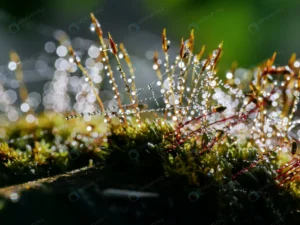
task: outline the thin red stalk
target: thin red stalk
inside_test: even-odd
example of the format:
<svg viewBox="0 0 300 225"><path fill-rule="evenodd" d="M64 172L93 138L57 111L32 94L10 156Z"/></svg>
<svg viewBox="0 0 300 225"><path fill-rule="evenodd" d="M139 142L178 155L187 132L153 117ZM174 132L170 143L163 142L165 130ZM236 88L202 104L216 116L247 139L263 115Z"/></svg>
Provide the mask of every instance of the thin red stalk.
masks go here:
<svg viewBox="0 0 300 225"><path fill-rule="evenodd" d="M201 115L190 120L178 126L175 131L172 131L166 134L167 135L169 135L175 132L178 132L178 130L189 124L190 124L190 123L205 117L208 116L212 115L213 114L217 112L211 112L207 114Z"/></svg>
<svg viewBox="0 0 300 225"><path fill-rule="evenodd" d="M293 159L289 162L288 163L290 164L282 166L281 168L277 170L278 173L290 166L299 159L293 158L295 159Z"/></svg>
<svg viewBox="0 0 300 225"><path fill-rule="evenodd" d="M293 76L296 74L291 70L285 67L281 67L273 69L274 68L268 68L268 67L264 69L262 75L263 76L265 76L267 74L272 74L274 75L286 73L291 74Z"/></svg>
<svg viewBox="0 0 300 225"><path fill-rule="evenodd" d="M286 176L284 175L288 175L287 174L289 175L291 174L288 174L289 172L297 167L299 167L300 165L300 161L296 160L296 162L291 165L288 165L292 167L288 169L288 170L281 174L276 177L275 180L281 179L279 178ZM283 179L284 182L286 179Z"/></svg>

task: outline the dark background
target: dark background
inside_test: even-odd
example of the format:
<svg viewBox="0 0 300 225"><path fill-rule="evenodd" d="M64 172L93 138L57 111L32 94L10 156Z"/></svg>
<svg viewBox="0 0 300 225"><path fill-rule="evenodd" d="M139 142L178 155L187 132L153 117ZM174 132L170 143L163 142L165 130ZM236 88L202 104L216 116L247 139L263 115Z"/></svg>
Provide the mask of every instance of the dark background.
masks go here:
<svg viewBox="0 0 300 225"><path fill-rule="evenodd" d="M129 50L141 58L151 45L157 44L153 38L139 38L143 32L149 36L160 37L162 29L166 27L170 38L174 41L173 47L179 43L181 36L187 37L191 24L197 24L196 31L196 38L199 50L204 43L209 51L216 47L219 42L224 41L224 53L221 66L228 65L236 59L242 67L249 67L263 60L275 51L279 52L277 63L285 63L293 52L299 53L300 21L300 0L249 0L245 1L233 0L222 1L194 0L96 0L82 1L78 0L24 1L11 1L5 0L0 3L1 14L0 43L1 52L0 59L1 64L6 64L8 60L8 51L15 48L23 58L30 57L42 49L45 41L52 39L44 35L34 27L30 28L28 23L32 22L64 30L69 33L71 37L80 36L97 40L89 30L90 20L86 19L80 24L78 32L71 32L68 28L70 24L75 23L88 17L90 12L95 12L103 6L103 12L95 14L102 24L104 32L110 30L117 42L121 42L137 45ZM21 25L20 30L15 33L10 32L9 25L41 9L42 11L37 13ZM128 28L130 24L150 15L155 14L140 25L140 30L134 33L130 32ZM252 23L257 23L257 27L250 27ZM161 8L164 9L160 12L154 13ZM263 21L259 25L259 19Z"/></svg>
<svg viewBox="0 0 300 225"><path fill-rule="evenodd" d="M216 0L212 1L204 0L93 0L86 1L74 0L52 0L46 1L30 0L25 2L3 0L0 4L0 73L8 79L13 78L13 74L8 71L7 66L9 59L9 50L16 50L19 54L22 61L32 60L25 69L25 78L29 91L36 91L41 93L44 82L52 79L53 73L43 76L35 71L34 62L45 53L44 46L47 41L54 41L53 32L58 29L65 31L72 38L80 37L96 41L98 37L89 30L90 22L89 12L94 12L100 22L106 37L109 30L117 43L123 42L127 48L137 69L137 85L157 78L152 68L152 62L146 58L146 52L149 56L156 49L161 50L161 31L166 27L168 36L172 43L170 52L173 57L179 52L179 45L181 37L187 38L191 28L195 28L196 42L196 50L199 51L202 45L206 45L206 55L218 46L219 42L224 41L223 54L219 66L220 71L219 76L223 77L233 61L237 61L240 67L250 68L271 56L275 50L279 54L275 62L279 65L286 64L292 53L299 53L300 49L299 43L300 37L300 0L249 0L245 1L235 0ZM58 56L54 54L50 55L51 59L48 63L50 67ZM18 28L13 27L13 23L23 22ZM4 85L9 87L9 81Z"/></svg>

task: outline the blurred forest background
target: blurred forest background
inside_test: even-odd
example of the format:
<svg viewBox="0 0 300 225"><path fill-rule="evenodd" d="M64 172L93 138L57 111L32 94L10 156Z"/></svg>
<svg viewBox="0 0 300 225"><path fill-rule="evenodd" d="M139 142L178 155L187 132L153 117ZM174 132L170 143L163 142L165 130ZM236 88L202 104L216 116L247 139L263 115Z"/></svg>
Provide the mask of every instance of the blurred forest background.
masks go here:
<svg viewBox="0 0 300 225"><path fill-rule="evenodd" d="M45 42L54 41L52 32L56 29L64 30L71 38L81 37L96 41L98 37L90 31L90 12L94 12L100 23L106 36L109 30L117 43L123 42L127 48L137 69L138 78L143 76L150 80L155 79L151 58L154 50L161 50L161 33L163 28L167 28L167 34L171 42L171 54L178 54L181 37L187 38L191 29L195 28L196 42L196 50L200 50L202 45L206 45L206 55L216 48L220 42L224 41L224 51L219 64L220 76L224 76L227 68L229 69L233 61L237 61L239 66L245 68L250 68L264 60L276 51L278 55L276 63L281 65L287 62L292 53L300 53L299 41L300 37L300 0L249 0L245 1L235 0L114 0L53 0L49 1L29 0L25 2L17 2L5 0L0 2L0 79L9 79L6 72L9 59L9 50L17 50L22 60L36 61L45 51ZM29 89L39 92L42 87L42 83L52 79L53 74L44 75L36 72L37 66L33 63L31 68L27 68L27 76L25 70L25 80L28 84Z"/></svg>

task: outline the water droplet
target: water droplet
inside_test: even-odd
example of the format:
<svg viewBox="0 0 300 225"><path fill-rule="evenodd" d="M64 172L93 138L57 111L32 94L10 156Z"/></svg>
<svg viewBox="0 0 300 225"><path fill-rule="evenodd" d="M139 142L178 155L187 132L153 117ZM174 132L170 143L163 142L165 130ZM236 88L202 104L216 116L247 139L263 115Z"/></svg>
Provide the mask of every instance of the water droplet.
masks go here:
<svg viewBox="0 0 300 225"><path fill-rule="evenodd" d="M94 23L93 22L90 26L90 30L93 32L95 32L96 27Z"/></svg>
<svg viewBox="0 0 300 225"><path fill-rule="evenodd" d="M16 203L19 199L19 194L15 192L13 192L10 194L10 198L13 203Z"/></svg>
<svg viewBox="0 0 300 225"><path fill-rule="evenodd" d="M288 129L288 136L290 140L293 140L298 142L299 144L300 139L300 135L299 137L300 131L300 120L297 120L293 121L291 126Z"/></svg>
<svg viewBox="0 0 300 225"><path fill-rule="evenodd" d="M178 67L182 69L185 65L184 62L182 62L182 61L178 63Z"/></svg>
<svg viewBox="0 0 300 225"><path fill-rule="evenodd" d="M14 62L9 62L8 67L11 71L12 71L16 70L17 66L18 65Z"/></svg>

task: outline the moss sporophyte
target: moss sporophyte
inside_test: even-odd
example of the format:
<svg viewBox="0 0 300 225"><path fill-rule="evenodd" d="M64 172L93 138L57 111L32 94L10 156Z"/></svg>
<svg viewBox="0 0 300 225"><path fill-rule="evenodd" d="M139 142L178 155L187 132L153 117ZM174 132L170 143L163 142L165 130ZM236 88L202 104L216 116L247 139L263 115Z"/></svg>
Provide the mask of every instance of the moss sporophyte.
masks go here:
<svg viewBox="0 0 300 225"><path fill-rule="evenodd" d="M198 53L195 53L193 29L187 39L181 38L179 54L173 58L169 53L171 45L165 28L162 33L162 49L161 56L157 50L153 56L153 66L158 80L148 84L146 89L137 87L135 81L137 72L123 43L117 45L111 34L106 38L98 20L91 14L92 23L90 27L100 40L90 47L85 67L82 62L81 56L73 45L74 43L63 31L56 36L61 49L65 50L59 59L66 67L60 67L50 86L49 92L44 95L46 110L44 114L37 115L28 103L28 92L23 81L21 63L16 52L11 53L11 63L16 64L13 68L20 83L20 96L23 104L27 104L24 117L1 130L2 140L0 147L0 169L9 176L2 176L3 186L20 183L34 179L56 175L89 165L93 168L106 164L120 165L124 171L131 166L138 170L145 171L147 167L158 173L160 166L163 170L162 174L157 174L153 177L167 177L161 181L150 183L148 189L160 187L170 179L183 177L190 201L195 202L211 188L220 193L238 193L246 199L252 190L268 185L279 193L287 190L296 202L300 196L300 160L298 150L298 139L289 131L297 125L293 120L299 98L300 79L299 74L299 62L294 54L285 66L275 66L276 52L266 61L252 70L240 69L234 63L223 81L217 74L217 63L222 53L223 42L204 60L204 45ZM78 93L73 104L65 88L70 81L76 88L72 74L82 72L84 78ZM109 82L112 90L112 99L103 100L103 92L98 84L106 78ZM52 97L58 87L65 104L55 102ZM116 81L116 75L120 76L125 88L120 88ZM149 96L145 99L138 98L141 92L147 92L148 87ZM258 188L253 189L246 186L253 181ZM299 202L294 204L295 210L300 210ZM64 117L70 109L76 112ZM237 200L229 199L229 203L234 205ZM116 69L111 64L112 60L117 63ZM0 85L0 93L5 89ZM247 193L239 191L247 188ZM149 108L152 103L157 107Z"/></svg>

